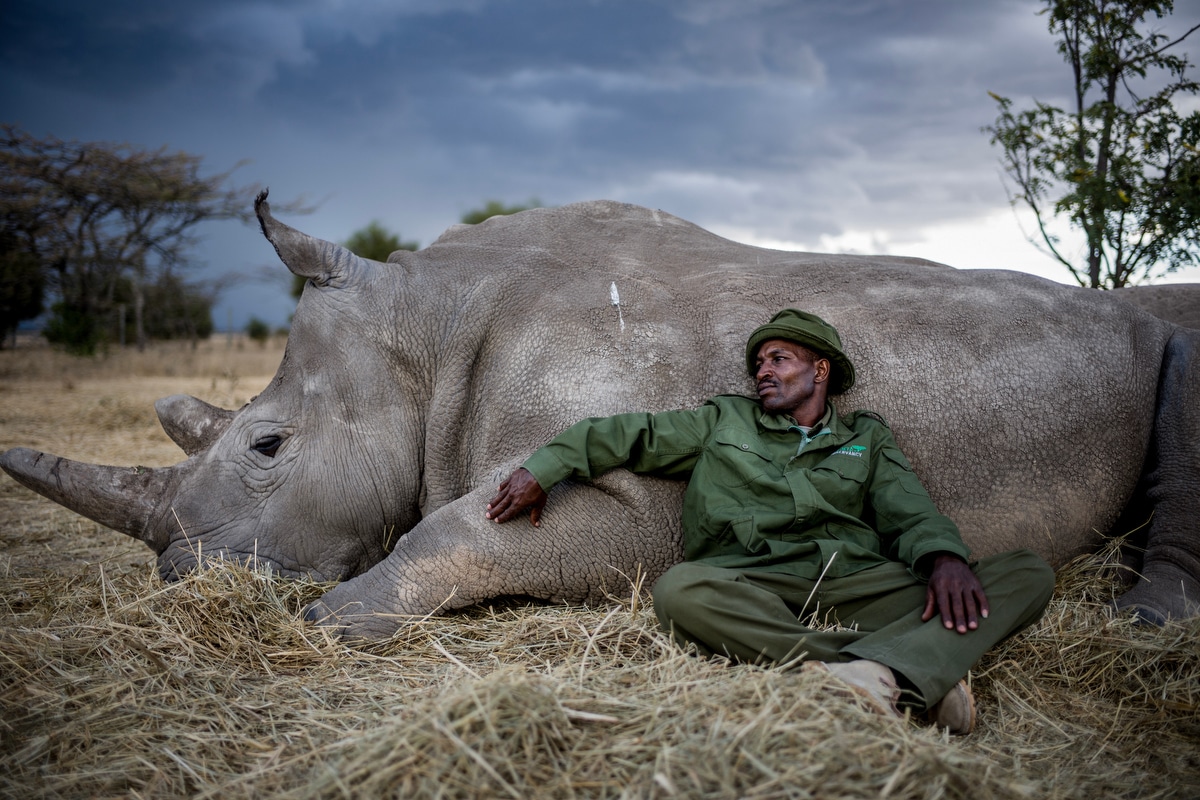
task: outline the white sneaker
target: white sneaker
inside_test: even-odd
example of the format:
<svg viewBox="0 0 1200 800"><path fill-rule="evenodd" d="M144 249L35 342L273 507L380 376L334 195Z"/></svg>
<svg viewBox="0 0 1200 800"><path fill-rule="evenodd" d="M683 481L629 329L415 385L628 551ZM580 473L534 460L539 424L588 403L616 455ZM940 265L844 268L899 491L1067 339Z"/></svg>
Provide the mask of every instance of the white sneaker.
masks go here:
<svg viewBox="0 0 1200 800"><path fill-rule="evenodd" d="M826 672L845 684L853 695L862 699L871 710L884 716L903 717L896 704L900 696L900 690L891 669L880 663L864 659L847 662L831 662L809 661L802 664L802 670Z"/></svg>

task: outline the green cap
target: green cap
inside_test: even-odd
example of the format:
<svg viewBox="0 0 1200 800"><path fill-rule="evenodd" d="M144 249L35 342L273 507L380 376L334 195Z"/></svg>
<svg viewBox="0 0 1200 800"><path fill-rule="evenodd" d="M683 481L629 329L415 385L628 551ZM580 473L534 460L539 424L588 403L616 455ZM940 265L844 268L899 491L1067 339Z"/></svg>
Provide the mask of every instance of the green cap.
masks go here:
<svg viewBox="0 0 1200 800"><path fill-rule="evenodd" d="M853 365L843 352L840 338L835 328L814 314L794 309L784 309L771 318L769 322L759 327L750 335L746 348L746 363L748 372L752 377L756 372L756 360L760 345L767 340L780 339L796 342L831 361L830 394L839 394L849 390L855 383L855 371Z"/></svg>

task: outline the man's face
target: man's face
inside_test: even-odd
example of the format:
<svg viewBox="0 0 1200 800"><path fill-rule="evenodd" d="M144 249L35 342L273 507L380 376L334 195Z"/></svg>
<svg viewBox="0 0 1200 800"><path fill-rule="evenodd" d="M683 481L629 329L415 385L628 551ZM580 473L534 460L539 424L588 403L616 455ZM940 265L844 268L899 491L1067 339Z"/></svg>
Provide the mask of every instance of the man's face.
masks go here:
<svg viewBox="0 0 1200 800"><path fill-rule="evenodd" d="M829 360L818 356L799 344L783 339L771 339L764 342L758 349L756 379L761 404L764 410L772 413L790 415L802 424L814 424L823 413L830 368ZM817 418L806 420L805 416L811 418L814 411Z"/></svg>

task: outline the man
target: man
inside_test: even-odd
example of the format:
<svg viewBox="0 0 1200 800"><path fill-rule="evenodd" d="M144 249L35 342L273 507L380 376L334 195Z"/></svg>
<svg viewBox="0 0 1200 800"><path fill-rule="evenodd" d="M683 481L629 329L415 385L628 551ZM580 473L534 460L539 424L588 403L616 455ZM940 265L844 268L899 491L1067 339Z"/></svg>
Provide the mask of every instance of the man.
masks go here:
<svg viewBox="0 0 1200 800"><path fill-rule="evenodd" d="M752 333L746 347L747 370L757 379L758 401L728 394L712 398L700 409L588 419L571 427L534 454L502 484L484 514L502 524L529 509L532 524L539 525L548 490L565 478L588 480L614 467L689 480L683 507L685 561L668 570L651 590L660 623L682 644L693 643L702 654L828 671L880 713L899 715L899 703L959 735L974 727L974 699L962 678L989 647L1040 618L1053 589L1053 572L1035 553L1019 550L968 564L969 553L955 524L937 511L881 417L860 411L839 419L827 397L850 389L856 375L835 328L811 313L786 308Z"/></svg>

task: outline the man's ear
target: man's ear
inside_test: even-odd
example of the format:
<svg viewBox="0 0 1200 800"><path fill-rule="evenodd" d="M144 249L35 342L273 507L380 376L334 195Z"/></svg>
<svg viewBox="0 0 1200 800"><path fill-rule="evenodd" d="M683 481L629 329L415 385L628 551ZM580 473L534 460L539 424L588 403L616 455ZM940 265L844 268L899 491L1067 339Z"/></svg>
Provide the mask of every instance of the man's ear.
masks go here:
<svg viewBox="0 0 1200 800"><path fill-rule="evenodd" d="M821 383L828 380L831 372L831 363L829 359L823 358L818 358L814 363L815 376L814 383Z"/></svg>

